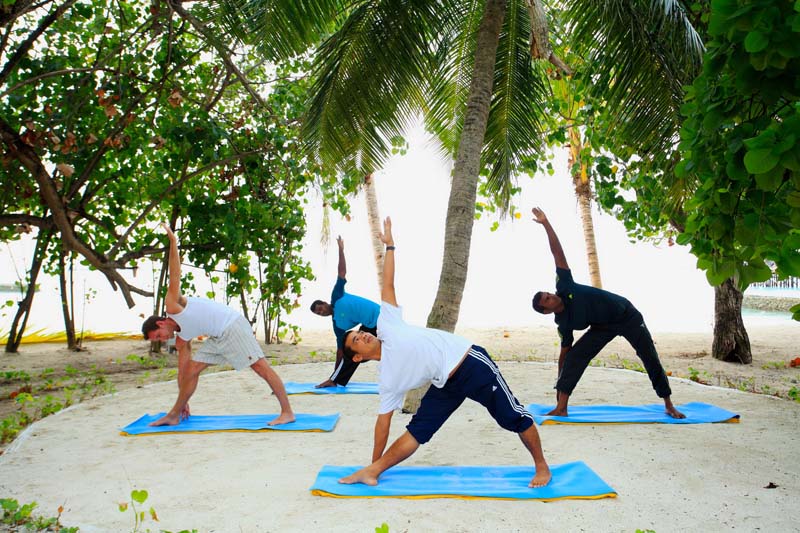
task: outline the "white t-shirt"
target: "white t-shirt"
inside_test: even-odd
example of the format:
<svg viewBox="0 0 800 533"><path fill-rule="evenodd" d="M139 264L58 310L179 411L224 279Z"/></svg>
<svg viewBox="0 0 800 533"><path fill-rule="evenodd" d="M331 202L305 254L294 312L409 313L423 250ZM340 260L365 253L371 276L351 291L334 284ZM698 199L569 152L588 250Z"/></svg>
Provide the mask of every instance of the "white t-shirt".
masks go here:
<svg viewBox="0 0 800 533"><path fill-rule="evenodd" d="M382 302L377 325L378 339L382 342L379 370L379 387L380 401L379 414L384 414L402 407L405 392L429 383L439 388L443 387L447 381L450 373L458 364L472 344L467 339L444 331L407 325L402 318L402 309L386 302Z"/></svg>
<svg viewBox="0 0 800 533"><path fill-rule="evenodd" d="M186 297L187 303L181 313L166 315L177 322L181 329L176 334L185 341L190 341L197 336L204 335L212 337L219 337L241 314L223 304L211 300L194 297Z"/></svg>

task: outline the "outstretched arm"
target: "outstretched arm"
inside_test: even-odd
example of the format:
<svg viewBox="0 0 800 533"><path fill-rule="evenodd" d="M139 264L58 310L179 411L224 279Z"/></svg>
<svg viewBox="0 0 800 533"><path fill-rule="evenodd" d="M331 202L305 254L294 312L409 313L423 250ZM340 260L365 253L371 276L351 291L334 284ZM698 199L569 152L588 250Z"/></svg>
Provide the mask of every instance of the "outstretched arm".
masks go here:
<svg viewBox="0 0 800 533"><path fill-rule="evenodd" d="M372 457L372 462L374 462L381 458L385 449L387 443L390 430L393 411L384 414L380 414L377 418L374 433L374 445Z"/></svg>
<svg viewBox="0 0 800 533"><path fill-rule="evenodd" d="M559 240L555 232L545 214L540 208L536 207L532 209L535 221L543 226L547 234L550 249L555 261L556 268L569 269L566 258Z"/></svg>
<svg viewBox="0 0 800 533"><path fill-rule="evenodd" d="M344 245L343 240L340 235L337 237L338 253L338 277L342 279L346 279L346 264L344 252Z"/></svg>
<svg viewBox="0 0 800 533"><path fill-rule="evenodd" d="M383 277L381 295L382 300L396 307L397 305L394 283L395 259L394 243L391 228L391 220L388 216L384 222L384 231L381 235L381 239L387 248L385 254L383 272Z"/></svg>
<svg viewBox="0 0 800 533"><path fill-rule="evenodd" d="M178 313L182 311L185 303L180 291L181 277L181 262L177 242L177 238L167 223L165 222L161 224L167 234L170 243L169 256L169 281L167 293L165 300L165 305L167 313Z"/></svg>

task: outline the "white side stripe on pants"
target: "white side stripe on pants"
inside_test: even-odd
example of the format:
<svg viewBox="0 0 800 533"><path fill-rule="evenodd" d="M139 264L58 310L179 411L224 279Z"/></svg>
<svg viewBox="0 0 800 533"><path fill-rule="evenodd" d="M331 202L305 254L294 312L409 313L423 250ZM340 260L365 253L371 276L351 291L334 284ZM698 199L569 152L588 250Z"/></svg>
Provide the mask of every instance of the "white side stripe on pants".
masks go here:
<svg viewBox="0 0 800 533"><path fill-rule="evenodd" d="M507 384L497 368L483 353L471 348L469 352L469 355L489 367L496 376L499 384L513 409L521 415L533 420L532 416L516 399L511 392Z"/></svg>

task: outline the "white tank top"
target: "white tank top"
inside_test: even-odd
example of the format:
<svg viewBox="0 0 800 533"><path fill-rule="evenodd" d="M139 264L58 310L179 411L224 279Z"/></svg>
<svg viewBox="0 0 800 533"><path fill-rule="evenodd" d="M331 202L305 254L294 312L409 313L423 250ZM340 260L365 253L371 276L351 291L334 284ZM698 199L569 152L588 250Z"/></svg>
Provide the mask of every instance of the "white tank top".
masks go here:
<svg viewBox="0 0 800 533"><path fill-rule="evenodd" d="M182 340L189 341L202 334L212 337L218 337L240 316L238 312L220 303L211 300L193 297L186 297L187 303L182 312L175 314L167 313L167 316L177 322L181 329L176 333Z"/></svg>

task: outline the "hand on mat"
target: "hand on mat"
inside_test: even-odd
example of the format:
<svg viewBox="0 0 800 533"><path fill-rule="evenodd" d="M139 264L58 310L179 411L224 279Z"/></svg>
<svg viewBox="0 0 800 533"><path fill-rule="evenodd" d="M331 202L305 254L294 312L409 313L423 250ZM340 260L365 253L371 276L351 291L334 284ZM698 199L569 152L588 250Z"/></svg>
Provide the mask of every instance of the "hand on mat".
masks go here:
<svg viewBox="0 0 800 533"><path fill-rule="evenodd" d="M191 413L190 412L190 408L188 402L183 409L181 411L180 416L180 420L182 421L188 419Z"/></svg>
<svg viewBox="0 0 800 533"><path fill-rule="evenodd" d="M333 381L329 379L328 379L315 386L316 389L322 388L335 387L337 384Z"/></svg>
<svg viewBox="0 0 800 533"><path fill-rule="evenodd" d="M368 472L368 467L359 470L352 474L338 480L339 483L344 484L351 484L362 483L371 486L375 486L379 483L377 477Z"/></svg>

